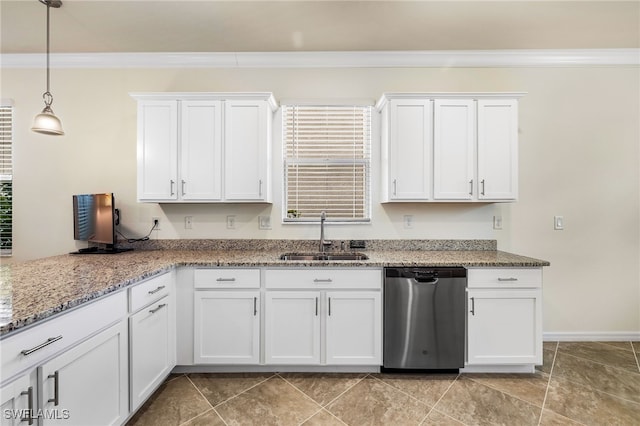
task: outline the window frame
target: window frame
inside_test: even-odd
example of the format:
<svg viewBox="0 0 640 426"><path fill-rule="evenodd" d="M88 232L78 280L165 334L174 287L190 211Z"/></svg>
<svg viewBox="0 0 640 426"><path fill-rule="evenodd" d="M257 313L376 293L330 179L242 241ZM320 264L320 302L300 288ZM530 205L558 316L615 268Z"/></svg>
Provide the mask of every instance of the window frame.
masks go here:
<svg viewBox="0 0 640 426"><path fill-rule="evenodd" d="M307 224L320 222L320 215L313 217L291 218L288 214L288 191L289 187L288 166L293 164L304 165L321 165L343 166L364 165L363 182L364 187L362 203L363 217L359 218L335 217L328 213L325 221L334 224L346 224L350 225L371 224L372 220L372 186L373 126L373 102L367 101L348 101L334 102L321 100L319 101L285 101L281 102L282 140L282 210L281 219L283 224ZM287 126L288 109L297 107L306 108L358 108L366 110L365 116L368 122L364 136L363 159L355 159L337 158L331 159L307 158L298 158L294 159L287 156L288 149Z"/></svg>

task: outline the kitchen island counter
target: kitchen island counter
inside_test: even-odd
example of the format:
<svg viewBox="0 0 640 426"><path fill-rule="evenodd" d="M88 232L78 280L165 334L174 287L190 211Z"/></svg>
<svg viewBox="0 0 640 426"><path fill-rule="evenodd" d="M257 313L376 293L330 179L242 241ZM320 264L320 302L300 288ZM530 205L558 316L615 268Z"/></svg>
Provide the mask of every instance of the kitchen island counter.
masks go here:
<svg viewBox="0 0 640 426"><path fill-rule="evenodd" d="M363 251L370 259L359 261L284 261L279 259L282 252L295 250L276 249L272 247L249 249L234 249L230 246L217 249L186 250L182 249L142 250L106 255L85 254L81 255L64 255L0 266L0 339L10 335L22 328L101 297L148 278L182 266L219 267L353 267L424 266L507 267L535 267L548 266L550 262L491 249L469 250L462 249L446 250L415 249L371 250Z"/></svg>

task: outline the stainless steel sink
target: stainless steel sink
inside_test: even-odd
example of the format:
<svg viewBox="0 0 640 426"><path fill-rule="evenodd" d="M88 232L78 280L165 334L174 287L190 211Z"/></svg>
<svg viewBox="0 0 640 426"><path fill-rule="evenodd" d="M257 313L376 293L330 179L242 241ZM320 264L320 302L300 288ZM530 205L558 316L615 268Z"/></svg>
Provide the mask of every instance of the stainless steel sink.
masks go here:
<svg viewBox="0 0 640 426"><path fill-rule="evenodd" d="M361 253L285 253L280 256L281 260L315 261L335 261L339 260L350 261L354 261L367 260L368 258L365 254Z"/></svg>

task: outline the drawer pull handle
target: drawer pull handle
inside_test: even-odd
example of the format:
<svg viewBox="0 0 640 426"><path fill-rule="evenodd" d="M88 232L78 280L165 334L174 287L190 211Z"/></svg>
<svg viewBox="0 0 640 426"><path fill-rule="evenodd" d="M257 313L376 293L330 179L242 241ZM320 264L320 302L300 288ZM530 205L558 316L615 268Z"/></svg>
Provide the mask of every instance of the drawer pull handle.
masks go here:
<svg viewBox="0 0 640 426"><path fill-rule="evenodd" d="M474 316L475 316L475 298L473 297L471 297L471 301L472 305L470 313Z"/></svg>
<svg viewBox="0 0 640 426"><path fill-rule="evenodd" d="M318 297L315 297L315 316L318 316Z"/></svg>
<svg viewBox="0 0 640 426"><path fill-rule="evenodd" d="M158 305L158 307L154 309L149 310L149 313L153 314L160 310L161 309L166 306L166 302L165 304L162 304Z"/></svg>
<svg viewBox="0 0 640 426"><path fill-rule="evenodd" d="M46 341L30 349L22 350L21 353L26 356L43 348L63 338L62 334L60 336L48 338Z"/></svg>
<svg viewBox="0 0 640 426"><path fill-rule="evenodd" d="M48 375L48 378L53 378L54 380L54 397L50 399L48 399L48 402L53 402L55 407L59 405L59 371L55 371L53 375Z"/></svg>
<svg viewBox="0 0 640 426"><path fill-rule="evenodd" d="M472 178L469 182L470 186L470 188L469 195L473 195L473 180Z"/></svg>
<svg viewBox="0 0 640 426"><path fill-rule="evenodd" d="M481 195L485 196L485 180L483 180L485 179L481 180L482 189L481 190Z"/></svg>
<svg viewBox="0 0 640 426"><path fill-rule="evenodd" d="M257 314L257 297L254 297L254 316L258 315Z"/></svg>
<svg viewBox="0 0 640 426"><path fill-rule="evenodd" d="M233 278L217 278L216 281L219 282L235 282L236 280L236 279L232 277Z"/></svg>
<svg viewBox="0 0 640 426"><path fill-rule="evenodd" d="M331 278L323 279L319 279L317 278L313 280L315 284L316 283L331 283L333 280Z"/></svg>
<svg viewBox="0 0 640 426"><path fill-rule="evenodd" d="M34 421L33 415L34 411L33 400L33 388L34 387L30 386L27 391L23 391L20 395L27 395L28 397L28 416L20 419L21 422L26 421L28 421L28 425L33 425L33 419Z"/></svg>
<svg viewBox="0 0 640 426"><path fill-rule="evenodd" d="M160 291L166 287L165 285L160 285L162 286L158 286L155 290L148 291L148 294L151 295L152 295Z"/></svg>
<svg viewBox="0 0 640 426"><path fill-rule="evenodd" d="M328 316L331 316L331 297L329 297L328 300Z"/></svg>
<svg viewBox="0 0 640 426"><path fill-rule="evenodd" d="M508 277L510 278L498 278L498 281L503 282L511 282L518 281L518 278L512 277Z"/></svg>

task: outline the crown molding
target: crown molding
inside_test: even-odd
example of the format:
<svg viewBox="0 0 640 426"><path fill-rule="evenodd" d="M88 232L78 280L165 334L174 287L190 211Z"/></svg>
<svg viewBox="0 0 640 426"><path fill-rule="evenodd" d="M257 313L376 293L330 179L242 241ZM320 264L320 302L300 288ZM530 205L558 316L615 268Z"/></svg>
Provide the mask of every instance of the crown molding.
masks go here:
<svg viewBox="0 0 640 426"><path fill-rule="evenodd" d="M619 49L519 50L422 51L284 52L193 52L157 53L65 53L51 54L51 67L58 68L369 68L392 68L429 67L446 68L469 67L562 67L585 66L640 66L640 48ZM42 68L46 61L44 54L0 54L0 63L2 68Z"/></svg>

